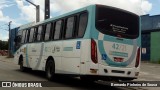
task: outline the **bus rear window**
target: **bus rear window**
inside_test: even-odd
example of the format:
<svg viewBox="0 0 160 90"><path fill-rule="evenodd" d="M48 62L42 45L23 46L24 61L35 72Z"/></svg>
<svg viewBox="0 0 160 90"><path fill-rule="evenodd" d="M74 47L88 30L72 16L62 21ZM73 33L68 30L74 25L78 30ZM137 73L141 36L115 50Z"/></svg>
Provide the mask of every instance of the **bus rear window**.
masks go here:
<svg viewBox="0 0 160 90"><path fill-rule="evenodd" d="M96 28L101 32L104 34L114 36L120 37L124 38L133 39L137 38L139 35L139 16L136 15L132 13L119 9L111 7L109 7L101 5L97 5L96 8Z"/></svg>

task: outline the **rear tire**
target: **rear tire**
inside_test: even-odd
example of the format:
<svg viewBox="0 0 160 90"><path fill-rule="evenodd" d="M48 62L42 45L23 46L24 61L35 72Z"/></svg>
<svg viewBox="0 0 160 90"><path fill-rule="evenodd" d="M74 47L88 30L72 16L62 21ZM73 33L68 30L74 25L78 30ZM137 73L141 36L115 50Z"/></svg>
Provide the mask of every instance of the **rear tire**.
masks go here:
<svg viewBox="0 0 160 90"><path fill-rule="evenodd" d="M55 74L55 64L53 60L49 60L46 65L46 69L45 72L46 70L46 75L47 79L51 81L54 80Z"/></svg>

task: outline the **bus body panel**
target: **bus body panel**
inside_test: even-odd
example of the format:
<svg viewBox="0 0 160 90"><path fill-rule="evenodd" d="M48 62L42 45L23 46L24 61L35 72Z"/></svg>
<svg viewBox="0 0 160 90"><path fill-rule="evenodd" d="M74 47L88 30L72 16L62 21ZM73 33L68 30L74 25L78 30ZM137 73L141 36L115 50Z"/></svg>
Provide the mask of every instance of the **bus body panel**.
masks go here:
<svg viewBox="0 0 160 90"><path fill-rule="evenodd" d="M66 71L67 72L79 74L80 72L80 60L81 46L80 48L81 44L81 41L75 40L69 40L65 41L64 39L62 46L63 46L62 50L63 48L62 55L62 70Z"/></svg>
<svg viewBox="0 0 160 90"><path fill-rule="evenodd" d="M26 52L27 48L25 47L28 45L22 45L24 46L20 46L22 47L18 49L14 54L15 54L14 57L14 62L15 64L19 64L19 60L22 55L22 57L23 61L24 60L23 64L26 68L27 66L26 59L28 56Z"/></svg>
<svg viewBox="0 0 160 90"><path fill-rule="evenodd" d="M40 42L36 43L32 43L27 45L27 50L28 48L27 52L28 50L27 54L28 52L28 66L34 70L37 70L38 69L42 59L43 55L43 49L44 43L43 42Z"/></svg>
<svg viewBox="0 0 160 90"><path fill-rule="evenodd" d="M90 62L91 61L90 56L90 39L82 39L81 42L81 54L80 59L81 57L80 66L80 74L83 75L87 74L88 70L87 72L88 68L87 66L88 62Z"/></svg>
<svg viewBox="0 0 160 90"><path fill-rule="evenodd" d="M54 60L55 64L55 71L56 73L61 71L62 69L62 50L63 52L62 45L62 41L48 41L50 42L46 42L44 48L44 54L45 58L43 62L43 64L44 62L43 67L45 67L46 63L47 60L50 55Z"/></svg>
<svg viewBox="0 0 160 90"><path fill-rule="evenodd" d="M117 38L115 37L108 36L104 37L108 39L109 40L102 40L100 39L96 40L98 45L98 57L99 55L98 59L100 64L113 66L114 67L134 67L135 65L135 61L137 60L135 60L137 55L137 51L140 46L138 46L136 38L135 40L129 40L123 39L123 41L118 41L118 40L116 41ZM118 61L114 60L117 57L124 59L122 60L124 61L120 60ZM134 44L135 45L130 44L126 44L129 42L130 42ZM104 35L100 34L100 36L106 36ZM124 62L126 63L123 63Z"/></svg>

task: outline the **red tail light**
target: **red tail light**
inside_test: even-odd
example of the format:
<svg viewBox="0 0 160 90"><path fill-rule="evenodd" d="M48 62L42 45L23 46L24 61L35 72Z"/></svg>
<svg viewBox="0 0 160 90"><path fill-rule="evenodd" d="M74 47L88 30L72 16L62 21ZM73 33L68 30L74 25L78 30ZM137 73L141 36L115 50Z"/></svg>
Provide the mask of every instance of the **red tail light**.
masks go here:
<svg viewBox="0 0 160 90"><path fill-rule="evenodd" d="M91 58L92 60L95 64L98 63L97 54L97 47L96 43L92 38L91 41Z"/></svg>
<svg viewBox="0 0 160 90"><path fill-rule="evenodd" d="M138 48L137 53L136 62L135 67L138 67L140 62L140 48Z"/></svg>

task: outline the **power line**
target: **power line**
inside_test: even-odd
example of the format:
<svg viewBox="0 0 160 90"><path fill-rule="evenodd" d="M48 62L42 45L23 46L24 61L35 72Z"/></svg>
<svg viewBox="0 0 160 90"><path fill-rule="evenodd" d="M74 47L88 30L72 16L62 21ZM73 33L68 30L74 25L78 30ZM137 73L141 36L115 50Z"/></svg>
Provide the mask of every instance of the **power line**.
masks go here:
<svg viewBox="0 0 160 90"><path fill-rule="evenodd" d="M1 28L0 26L0 30L10 31L6 28Z"/></svg>
<svg viewBox="0 0 160 90"><path fill-rule="evenodd" d="M3 24L1 25L0 26L0 30L3 30L8 31L8 28L7 30L8 27L7 26L9 25L7 24Z"/></svg>

